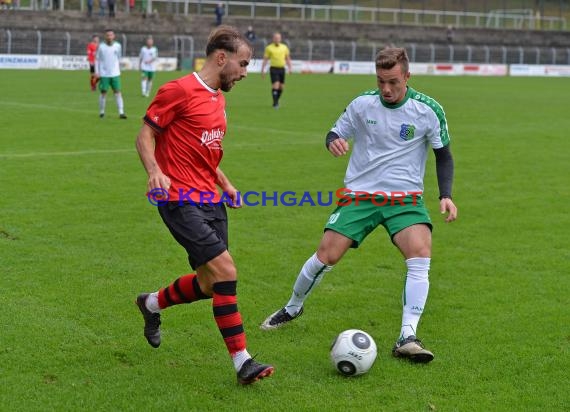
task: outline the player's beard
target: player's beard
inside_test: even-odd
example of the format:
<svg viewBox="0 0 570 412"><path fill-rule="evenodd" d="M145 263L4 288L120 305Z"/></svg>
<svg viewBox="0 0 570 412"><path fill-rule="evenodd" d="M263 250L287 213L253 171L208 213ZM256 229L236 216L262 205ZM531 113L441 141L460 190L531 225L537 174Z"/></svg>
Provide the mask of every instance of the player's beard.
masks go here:
<svg viewBox="0 0 570 412"><path fill-rule="evenodd" d="M220 89L225 92L227 92L234 86L235 82L234 80L230 79L230 77L227 73L223 72L221 72L220 77Z"/></svg>

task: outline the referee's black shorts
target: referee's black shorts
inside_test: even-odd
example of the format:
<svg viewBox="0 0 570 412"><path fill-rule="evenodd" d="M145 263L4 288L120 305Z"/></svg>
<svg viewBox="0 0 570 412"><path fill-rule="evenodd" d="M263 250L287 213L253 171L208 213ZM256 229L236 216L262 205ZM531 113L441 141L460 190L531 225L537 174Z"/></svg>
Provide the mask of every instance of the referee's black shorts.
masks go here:
<svg viewBox="0 0 570 412"><path fill-rule="evenodd" d="M187 251L189 263L193 269L203 265L221 254L228 249L228 230L226 209L224 203L214 204L196 204L173 202L158 206L159 214L173 236Z"/></svg>
<svg viewBox="0 0 570 412"><path fill-rule="evenodd" d="M285 82L285 68L270 67L270 78L272 83L279 82L284 84Z"/></svg>

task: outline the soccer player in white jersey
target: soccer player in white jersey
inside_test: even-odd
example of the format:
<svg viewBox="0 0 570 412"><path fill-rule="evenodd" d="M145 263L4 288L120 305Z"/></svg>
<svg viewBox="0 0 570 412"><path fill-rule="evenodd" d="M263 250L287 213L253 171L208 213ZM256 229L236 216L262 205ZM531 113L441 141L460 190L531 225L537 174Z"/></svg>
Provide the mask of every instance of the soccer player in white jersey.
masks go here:
<svg viewBox="0 0 570 412"><path fill-rule="evenodd" d="M430 362L434 357L416 336L417 327L427 299L429 286L428 276L431 254L431 220L422 200L423 180L428 149L430 145L435 154L441 213L446 215L446 223L455 220L458 211L451 198L454 165L449 145L450 140L444 110L435 100L408 87L409 61L405 50L401 48L388 48L379 52L375 60L378 89L359 96L350 103L326 137L326 146L334 157L346 155L349 150L348 138L353 138L353 147L344 181L345 187L339 194L338 206L329 217L319 248L305 263L296 280L290 300L283 308L272 314L262 323L261 328L266 330L278 328L303 314L303 304L309 294L350 248L357 248L367 236L380 224L387 230L394 245L399 249L405 260L407 274L403 294L403 314L400 334L392 350L394 356L420 363Z"/></svg>
<svg viewBox="0 0 570 412"><path fill-rule="evenodd" d="M115 41L115 34L113 30L106 30L104 36L104 42L100 44L96 54L95 74L99 81L100 96L99 99L99 114L102 119L105 114L106 97L109 86L113 90L120 118L125 120L127 117L124 112L124 105L121 92L120 69L120 60L122 52L121 45Z"/></svg>
<svg viewBox="0 0 570 412"><path fill-rule="evenodd" d="M140 69L142 73L141 87L142 95L148 97L152 88L152 83L156 69L156 64L158 57L158 51L154 44L153 38L150 36L145 40L145 45L141 48L139 57Z"/></svg>

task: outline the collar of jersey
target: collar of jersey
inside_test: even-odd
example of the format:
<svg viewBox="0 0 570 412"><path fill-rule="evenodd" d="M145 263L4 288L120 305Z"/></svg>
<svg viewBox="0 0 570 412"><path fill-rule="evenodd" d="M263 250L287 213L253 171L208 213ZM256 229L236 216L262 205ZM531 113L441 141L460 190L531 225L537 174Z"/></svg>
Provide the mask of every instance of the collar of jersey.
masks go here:
<svg viewBox="0 0 570 412"><path fill-rule="evenodd" d="M193 74L200 84L201 84L209 91L214 94L217 94L218 92L218 91L212 88L205 83L200 77L197 72L193 72Z"/></svg>
<svg viewBox="0 0 570 412"><path fill-rule="evenodd" d="M399 102L395 104L391 104L384 101L380 93L379 92L379 97L381 102L384 107L391 109L395 109L400 107L406 103L407 101L411 96L414 90L407 86L407 90L405 95L403 99Z"/></svg>

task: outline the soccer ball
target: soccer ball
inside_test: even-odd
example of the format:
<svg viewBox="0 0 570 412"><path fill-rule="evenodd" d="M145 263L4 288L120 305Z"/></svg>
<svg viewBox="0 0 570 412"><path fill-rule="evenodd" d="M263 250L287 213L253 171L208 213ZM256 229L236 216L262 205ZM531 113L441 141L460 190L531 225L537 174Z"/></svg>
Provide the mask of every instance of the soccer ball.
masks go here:
<svg viewBox="0 0 570 412"><path fill-rule="evenodd" d="M342 332L338 335L332 344L330 354L333 365L343 376L355 376L363 374L369 371L375 361L377 354L377 347L372 337L367 333L361 330L354 329L350 329Z"/></svg>

